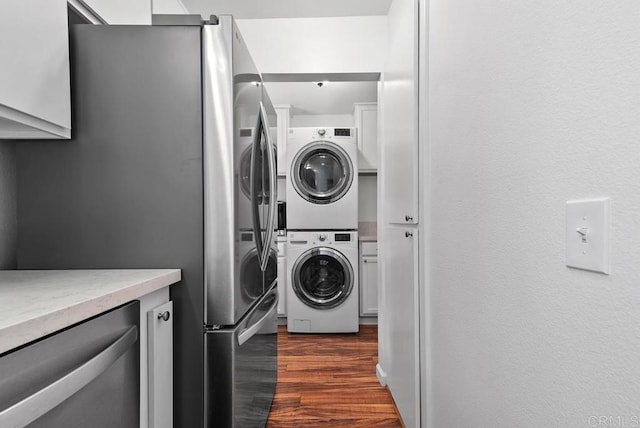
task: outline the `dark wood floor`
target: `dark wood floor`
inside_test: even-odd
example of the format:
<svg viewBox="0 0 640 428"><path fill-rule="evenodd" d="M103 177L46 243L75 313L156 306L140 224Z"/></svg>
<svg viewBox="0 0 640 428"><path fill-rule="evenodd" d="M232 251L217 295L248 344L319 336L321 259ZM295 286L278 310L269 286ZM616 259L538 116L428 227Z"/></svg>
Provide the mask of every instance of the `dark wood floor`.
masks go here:
<svg viewBox="0 0 640 428"><path fill-rule="evenodd" d="M375 374L377 359L377 325L364 325L358 334L288 334L285 326L279 326L278 337L278 385L266 428L331 427L369 428L380 427L403 427L389 391L380 385Z"/></svg>

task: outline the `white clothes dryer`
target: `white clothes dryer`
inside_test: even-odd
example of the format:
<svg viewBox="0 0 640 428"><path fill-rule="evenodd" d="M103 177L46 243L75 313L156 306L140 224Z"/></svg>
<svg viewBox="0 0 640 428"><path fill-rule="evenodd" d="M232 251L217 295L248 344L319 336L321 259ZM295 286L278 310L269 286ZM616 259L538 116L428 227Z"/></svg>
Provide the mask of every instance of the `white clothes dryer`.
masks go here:
<svg viewBox="0 0 640 428"><path fill-rule="evenodd" d="M287 254L287 266L289 277L286 300L287 312L287 328L289 332L306 333L338 333L359 332L358 237L356 231L288 231Z"/></svg>
<svg viewBox="0 0 640 428"><path fill-rule="evenodd" d="M314 127L290 128L287 146L287 167L288 174L286 182L287 226L288 230L356 230L358 226L358 152L355 128Z"/></svg>

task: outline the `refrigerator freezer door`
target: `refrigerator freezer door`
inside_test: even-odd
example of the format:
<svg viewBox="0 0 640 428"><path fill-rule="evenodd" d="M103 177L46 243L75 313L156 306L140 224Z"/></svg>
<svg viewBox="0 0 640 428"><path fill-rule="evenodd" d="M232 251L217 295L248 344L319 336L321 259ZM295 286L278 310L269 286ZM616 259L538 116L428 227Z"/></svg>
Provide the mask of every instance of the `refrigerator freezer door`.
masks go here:
<svg viewBox="0 0 640 428"><path fill-rule="evenodd" d="M205 243L205 324L212 326L227 326L236 324L240 319L263 294L262 277L256 277L256 284L245 281L247 277L241 278L241 267L243 259L254 249L249 246L256 241L242 238L248 233L253 233L253 223L246 224L239 212L252 208L247 199L247 189L242 187L242 182L248 180L250 184L254 177L245 177L246 173L242 160L248 148L247 143L258 137L248 129L254 129L258 119L261 96L261 78L231 17L221 15L218 25L204 25L202 31L203 48L203 127ZM246 134L252 134L253 138L249 138Z"/></svg>
<svg viewBox="0 0 640 428"><path fill-rule="evenodd" d="M205 335L207 357L206 362L206 389L209 395L206 399L208 408L207 413L206 427L239 428L263 428L267 420L277 381L277 311L278 295L276 286L268 292L252 311L247 314L238 325L232 328L213 331Z"/></svg>

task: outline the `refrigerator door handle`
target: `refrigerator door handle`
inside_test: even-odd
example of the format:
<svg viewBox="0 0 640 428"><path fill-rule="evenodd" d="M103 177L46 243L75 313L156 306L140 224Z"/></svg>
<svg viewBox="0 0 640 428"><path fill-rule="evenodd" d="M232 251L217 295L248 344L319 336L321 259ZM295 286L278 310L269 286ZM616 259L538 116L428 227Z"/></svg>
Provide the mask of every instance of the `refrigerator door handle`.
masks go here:
<svg viewBox="0 0 640 428"><path fill-rule="evenodd" d="M254 133L251 157L250 190L251 194L251 203L252 215L254 234L254 238L261 268L264 272L262 260L265 246L262 237L262 226L260 220L260 213L259 208L263 200L261 192L263 186L258 187L257 182L263 178L262 174L261 165L258 161L263 124L262 119L262 105L260 105L260 109L257 116L256 128Z"/></svg>
<svg viewBox="0 0 640 428"><path fill-rule="evenodd" d="M275 298L266 314L260 318L257 322L250 326L241 330L237 337L238 346L241 346L254 336L255 334L263 328L266 323L268 323L273 316L275 311L277 311L277 307L279 299L277 288L275 288L270 294L275 295Z"/></svg>
<svg viewBox="0 0 640 428"><path fill-rule="evenodd" d="M268 199L269 203L266 235L264 245L264 254L262 254L261 267L262 271L266 271L269 259L271 247L273 241L277 211L277 169L276 158L272 142L267 113L263 103L261 101L260 106L260 113L262 124L262 132L264 133L267 147L267 157L269 164L269 195Z"/></svg>
<svg viewBox="0 0 640 428"><path fill-rule="evenodd" d="M112 344L97 355L74 370L30 396L11 406L0 411L0 427L22 427L29 424L54 408L69 398L104 372L138 340L137 326L130 328Z"/></svg>

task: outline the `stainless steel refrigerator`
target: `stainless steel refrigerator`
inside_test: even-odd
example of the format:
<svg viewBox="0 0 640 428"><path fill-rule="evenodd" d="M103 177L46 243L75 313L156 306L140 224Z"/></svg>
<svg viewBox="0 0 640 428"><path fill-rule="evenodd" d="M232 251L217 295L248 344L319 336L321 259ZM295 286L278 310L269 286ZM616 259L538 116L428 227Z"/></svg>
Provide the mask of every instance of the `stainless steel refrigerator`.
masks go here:
<svg viewBox="0 0 640 428"><path fill-rule="evenodd" d="M277 373L276 313L278 297L276 285L277 265L274 234L276 226L276 114L263 87L260 76L232 18L224 16L193 25L131 26L73 25L70 31L72 90L72 140L22 142L17 149L18 198L18 269L121 268L182 268L182 282L170 289L175 308L174 355L174 426L178 428L205 427L257 427L265 424L274 391Z"/></svg>

